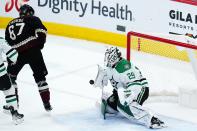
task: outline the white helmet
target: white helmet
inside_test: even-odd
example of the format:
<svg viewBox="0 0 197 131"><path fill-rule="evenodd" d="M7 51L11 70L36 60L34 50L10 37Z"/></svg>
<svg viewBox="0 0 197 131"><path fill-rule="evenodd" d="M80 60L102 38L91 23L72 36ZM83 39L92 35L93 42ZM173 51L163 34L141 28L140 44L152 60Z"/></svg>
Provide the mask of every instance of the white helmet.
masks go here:
<svg viewBox="0 0 197 131"><path fill-rule="evenodd" d="M121 57L121 53L117 47L111 47L107 49L105 53L105 57L104 62L107 67L112 67L119 61Z"/></svg>

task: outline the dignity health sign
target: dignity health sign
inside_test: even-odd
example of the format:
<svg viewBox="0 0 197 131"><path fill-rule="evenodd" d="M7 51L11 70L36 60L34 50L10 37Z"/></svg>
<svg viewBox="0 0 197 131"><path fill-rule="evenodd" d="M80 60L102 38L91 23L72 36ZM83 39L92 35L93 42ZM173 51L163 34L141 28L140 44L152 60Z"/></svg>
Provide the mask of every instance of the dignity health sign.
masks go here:
<svg viewBox="0 0 197 131"><path fill-rule="evenodd" d="M179 2L178 0L137 0L133 1L129 0L4 0L0 2L0 17L18 17L18 13L17 11L21 4L26 3L30 4L35 10L37 16L38 16L44 21L57 23L77 26L91 28L111 32L118 33L122 34L132 30L140 32L163 33L170 33L168 32L178 33L182 34L189 33L196 35L197 29L197 6L186 3ZM121 32L117 31L117 24L126 27L126 32Z"/></svg>
<svg viewBox="0 0 197 131"><path fill-rule="evenodd" d="M76 0L71 1L65 0L58 1L44 0L38 0L38 6L40 7L44 7L51 8L51 11L56 14L58 14L62 12L68 12L75 13L79 16L77 17L84 17L86 14L99 15L106 17L117 19L132 21L132 12L128 5L126 4L115 3L114 6L111 6L101 1L97 0L91 0L91 2L80 1Z"/></svg>

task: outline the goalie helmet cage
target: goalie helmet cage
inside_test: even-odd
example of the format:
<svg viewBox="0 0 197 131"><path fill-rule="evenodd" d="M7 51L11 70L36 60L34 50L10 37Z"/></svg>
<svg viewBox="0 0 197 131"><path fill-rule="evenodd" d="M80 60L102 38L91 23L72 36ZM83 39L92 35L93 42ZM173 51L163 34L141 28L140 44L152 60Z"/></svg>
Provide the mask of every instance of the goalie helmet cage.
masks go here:
<svg viewBox="0 0 197 131"><path fill-rule="evenodd" d="M191 44L190 45L191 41L189 43L189 41L185 39L187 41L185 42L176 41L173 39L168 39L168 37L163 37L152 35L147 34L143 33L140 33L131 31L127 33L127 39L126 56L128 61L130 61L131 48L133 48L139 50L144 46L141 44L143 40L144 39L152 41L155 41L159 43L163 43L171 46L181 47L183 48L184 46L186 50L186 54L190 61L192 65L193 71L195 75L196 81L197 79L197 64L196 55L194 51L195 50L197 50L197 45ZM161 93L165 95L163 96L175 96L176 98L175 102L177 102L177 95L179 96L179 103L188 103L190 104L192 102L185 101L185 89L181 94L179 90L179 94L176 94L169 92L163 92ZM178 37L182 37L186 38L185 34ZM159 96L162 94L160 93L158 94L152 96ZM154 46L156 45L152 45L146 44L146 46ZM196 96L197 98L197 94L193 94ZM137 48L136 46L135 42L136 43L137 43ZM197 87L195 90L197 91ZM197 109L197 105L196 103L196 107ZM166 100L165 98L164 102ZM178 35L173 35L176 36ZM190 40L192 39L191 37ZM162 100L163 102L163 97ZM187 97L186 99L188 100ZM188 36L187 38L189 38ZM137 41L136 40L137 37ZM187 88L186 90L188 90ZM195 101L194 99L193 101ZM186 106L188 106L187 104ZM168 98L167 99L168 101ZM171 99L170 100L171 102Z"/></svg>

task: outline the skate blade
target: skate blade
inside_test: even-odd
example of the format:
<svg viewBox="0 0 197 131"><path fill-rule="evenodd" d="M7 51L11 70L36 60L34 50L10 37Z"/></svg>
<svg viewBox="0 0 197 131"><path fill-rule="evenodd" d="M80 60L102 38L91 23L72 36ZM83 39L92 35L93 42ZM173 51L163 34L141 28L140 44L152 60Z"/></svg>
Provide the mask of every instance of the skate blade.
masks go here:
<svg viewBox="0 0 197 131"><path fill-rule="evenodd" d="M161 125L153 125L149 128L153 129L156 129L167 128L167 125L163 124Z"/></svg>
<svg viewBox="0 0 197 131"><path fill-rule="evenodd" d="M17 125L18 125L24 122L24 119L22 117L21 119L13 120L14 124Z"/></svg>
<svg viewBox="0 0 197 131"><path fill-rule="evenodd" d="M50 111L51 113L53 109L47 110L45 108L45 111L50 113Z"/></svg>
<svg viewBox="0 0 197 131"><path fill-rule="evenodd" d="M8 115L12 115L11 114L10 110L4 109L3 108L3 113Z"/></svg>

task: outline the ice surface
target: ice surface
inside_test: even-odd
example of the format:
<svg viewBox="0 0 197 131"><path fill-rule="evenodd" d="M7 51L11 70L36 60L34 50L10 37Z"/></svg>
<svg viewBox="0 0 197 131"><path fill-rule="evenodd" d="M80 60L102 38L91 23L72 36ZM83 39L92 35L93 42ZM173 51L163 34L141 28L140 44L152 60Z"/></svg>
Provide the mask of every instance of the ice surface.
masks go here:
<svg viewBox="0 0 197 131"><path fill-rule="evenodd" d="M19 73L18 81L20 101L20 108L19 112L24 113L25 117L25 120L23 124L17 126L13 125L10 116L3 114L2 109L0 109L0 131L44 131L42 130L51 131L118 131L122 130L127 131L141 131L150 130L143 126L134 124L122 117L110 117L105 120L101 117L98 109L95 105L95 102L99 100L101 95L100 89L94 88L89 84L89 80L95 77L97 70L97 64L103 64L104 52L107 46L104 44L75 39L49 35L43 53L49 74L47 77L51 92L51 103L54 109L51 113L47 113L44 109L35 83L29 66L25 66L23 70ZM149 81L151 92L158 92L166 89L176 93L180 85L190 82L195 81L191 66L188 63L175 60L172 60L161 57L136 52L132 52L132 60L142 71ZM152 110L167 123L168 128L162 129L164 131L193 131L197 129L197 109L191 109L186 107L182 107L175 102L147 101L144 106ZM2 107L5 102L3 93L0 93L0 104ZM4 30L0 30L0 36L4 36ZM122 51L126 50L121 48Z"/></svg>

